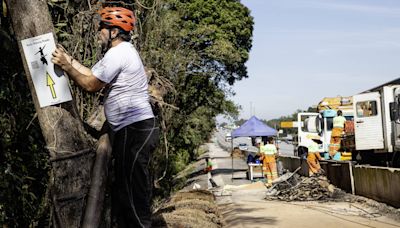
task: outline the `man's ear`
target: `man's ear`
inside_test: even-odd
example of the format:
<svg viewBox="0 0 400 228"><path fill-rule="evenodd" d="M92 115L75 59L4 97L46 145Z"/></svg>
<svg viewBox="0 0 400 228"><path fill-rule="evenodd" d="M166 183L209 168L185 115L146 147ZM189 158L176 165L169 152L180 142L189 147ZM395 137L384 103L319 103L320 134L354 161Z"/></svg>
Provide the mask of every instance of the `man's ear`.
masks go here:
<svg viewBox="0 0 400 228"><path fill-rule="evenodd" d="M111 29L111 38L113 39L117 37L119 32L119 29L118 28L115 28Z"/></svg>

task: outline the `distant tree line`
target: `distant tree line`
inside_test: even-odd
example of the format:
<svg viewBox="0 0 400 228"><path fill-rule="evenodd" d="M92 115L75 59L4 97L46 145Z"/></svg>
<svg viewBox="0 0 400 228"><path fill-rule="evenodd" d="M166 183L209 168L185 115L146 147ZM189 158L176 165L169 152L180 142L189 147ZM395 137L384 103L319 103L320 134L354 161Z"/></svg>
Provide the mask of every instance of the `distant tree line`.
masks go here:
<svg viewBox="0 0 400 228"><path fill-rule="evenodd" d="M277 130L281 129L280 124L281 122L288 121L297 121L297 114L301 112L315 112L318 110L314 107L310 106L307 110L298 109L294 112L291 114L286 116L282 116L278 118L270 119L271 120L259 119L269 126ZM291 134L296 134L297 130L296 128L288 128L286 129L282 129L284 135ZM246 119L241 118L234 121L235 125L240 126L248 120ZM226 125L226 122L222 124Z"/></svg>

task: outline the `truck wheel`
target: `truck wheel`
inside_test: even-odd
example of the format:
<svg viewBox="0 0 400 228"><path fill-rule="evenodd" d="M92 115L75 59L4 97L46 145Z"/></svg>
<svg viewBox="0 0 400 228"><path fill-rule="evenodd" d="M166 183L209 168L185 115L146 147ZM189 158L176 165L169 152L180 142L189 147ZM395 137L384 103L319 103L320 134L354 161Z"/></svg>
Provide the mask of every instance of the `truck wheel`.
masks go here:
<svg viewBox="0 0 400 228"><path fill-rule="evenodd" d="M395 168L400 168L400 154L397 150L396 152L394 152L392 160L392 166Z"/></svg>
<svg viewBox="0 0 400 228"><path fill-rule="evenodd" d="M360 161L357 156L359 153L360 152L354 151L353 150L351 156L352 154L352 161L357 161L358 164Z"/></svg>
<svg viewBox="0 0 400 228"><path fill-rule="evenodd" d="M298 155L300 158L305 160L307 157L307 155L308 149L304 147L299 147L298 150Z"/></svg>

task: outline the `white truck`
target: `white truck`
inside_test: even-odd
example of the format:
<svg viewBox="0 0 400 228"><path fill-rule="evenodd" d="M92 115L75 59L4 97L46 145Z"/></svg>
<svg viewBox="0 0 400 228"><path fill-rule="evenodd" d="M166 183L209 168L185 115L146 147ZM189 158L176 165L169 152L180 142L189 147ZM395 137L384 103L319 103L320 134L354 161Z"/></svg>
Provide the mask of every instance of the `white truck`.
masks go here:
<svg viewBox="0 0 400 228"><path fill-rule="evenodd" d="M400 79L393 81L353 96L353 106L355 111L354 120L354 138L349 140L354 141L353 152L353 159L361 160L364 163L393 166L398 167L400 162L399 160L400 142Z"/></svg>
<svg viewBox="0 0 400 228"><path fill-rule="evenodd" d="M227 142L231 142L232 139L231 134L229 131L225 136L225 141Z"/></svg>
<svg viewBox="0 0 400 228"><path fill-rule="evenodd" d="M352 152L352 160L356 160L363 164L367 164L385 166L400 167L400 78L353 96L352 107L354 120L354 134L347 134L342 141L342 149ZM311 141L311 137L315 135L320 136L323 143L321 147L321 153L326 152L329 147L330 135L330 119L333 113L325 112L315 113L299 113L298 120L298 137L298 155L303 152ZM343 114L346 118L350 119L352 115Z"/></svg>
<svg viewBox="0 0 400 228"><path fill-rule="evenodd" d="M312 143L312 138L319 138L322 143L320 146L320 152L327 160L328 158L329 147L333 125L333 119L337 114L337 110L342 110L344 116L348 121L348 122L353 120L354 114L352 102L352 97L334 97L332 98L324 98L319 104L317 108L318 112L316 113L298 113L298 119L296 124L298 131L298 143L297 150L299 155L304 154L307 150L308 146ZM338 154L333 158L336 160L350 160L351 158L350 153L343 152Z"/></svg>

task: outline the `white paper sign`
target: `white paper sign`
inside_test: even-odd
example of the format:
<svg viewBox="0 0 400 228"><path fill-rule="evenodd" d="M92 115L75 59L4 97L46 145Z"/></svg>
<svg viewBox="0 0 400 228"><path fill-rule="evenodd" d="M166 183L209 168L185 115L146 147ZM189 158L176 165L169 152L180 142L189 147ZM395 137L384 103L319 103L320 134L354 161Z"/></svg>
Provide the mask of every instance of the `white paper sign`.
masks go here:
<svg viewBox="0 0 400 228"><path fill-rule="evenodd" d="M23 40L21 42L25 56L34 85L39 102L40 107L44 107L61 103L72 100L71 93L69 87L68 80L64 75L64 73L61 68L55 65L51 61L52 53L56 48L52 32Z"/></svg>

